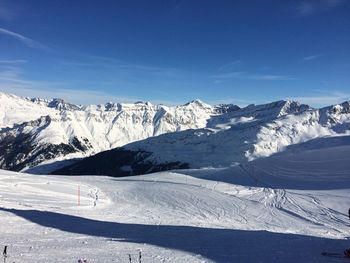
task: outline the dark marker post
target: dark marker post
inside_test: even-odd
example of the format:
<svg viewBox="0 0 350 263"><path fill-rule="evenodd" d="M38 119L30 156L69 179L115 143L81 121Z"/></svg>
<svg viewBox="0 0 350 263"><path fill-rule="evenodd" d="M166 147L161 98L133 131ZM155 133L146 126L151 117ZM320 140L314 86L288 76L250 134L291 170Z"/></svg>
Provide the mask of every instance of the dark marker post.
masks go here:
<svg viewBox="0 0 350 263"><path fill-rule="evenodd" d="M6 259L8 255L7 254L7 246L5 246L3 251L3 255L4 263L6 263Z"/></svg>

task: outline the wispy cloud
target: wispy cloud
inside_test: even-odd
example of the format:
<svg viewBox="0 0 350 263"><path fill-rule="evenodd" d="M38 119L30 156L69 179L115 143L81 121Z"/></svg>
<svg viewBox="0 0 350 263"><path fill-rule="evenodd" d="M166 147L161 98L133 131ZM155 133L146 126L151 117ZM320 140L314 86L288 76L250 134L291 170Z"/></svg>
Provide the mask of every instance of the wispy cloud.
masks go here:
<svg viewBox="0 0 350 263"><path fill-rule="evenodd" d="M261 75L257 74L259 75L253 75L250 77L251 79L260 80L273 80L271 81L278 80L294 80L296 79L290 76L282 75L263 74Z"/></svg>
<svg viewBox="0 0 350 263"><path fill-rule="evenodd" d="M213 78L217 80L234 79L256 80L265 80L269 81L286 80L292 80L296 79L290 76L273 74L258 74L245 72L237 71L235 72L228 72L212 75L211 78Z"/></svg>
<svg viewBox="0 0 350 263"><path fill-rule="evenodd" d="M22 64L27 62L27 60L19 59L13 59L11 60L0 60L0 64Z"/></svg>
<svg viewBox="0 0 350 263"><path fill-rule="evenodd" d="M22 77L22 70L16 65L3 65L0 69L0 89L4 89L11 88L9 89L22 88L33 88L35 87L39 89L40 88L46 88L49 83L38 81L28 80ZM55 85L55 82L51 84Z"/></svg>
<svg viewBox="0 0 350 263"><path fill-rule="evenodd" d="M77 104L81 104L104 103L109 101L122 102L133 102L137 100L136 98L119 96L93 90L81 89L73 89L63 82L50 82L31 80L22 77L22 69L13 65L6 67L2 70L0 68L0 91L14 94L19 96L28 97L37 97L50 99L53 98L62 98Z"/></svg>
<svg viewBox="0 0 350 263"><path fill-rule="evenodd" d="M23 35L0 27L0 34L6 35L17 40L21 42L27 46L31 48L33 48L45 50L49 50L49 48L41 43L25 36Z"/></svg>
<svg viewBox="0 0 350 263"><path fill-rule="evenodd" d="M129 97L117 96L110 94L102 92L91 90L84 90L62 89L48 90L36 88L12 87L3 87L0 83L0 91L13 94L18 96L25 97L33 97L49 99L56 98L61 98L69 102L81 105L99 104L103 104L108 102L131 103L138 101L140 99Z"/></svg>
<svg viewBox="0 0 350 263"><path fill-rule="evenodd" d="M313 3L309 2L302 2L297 6L296 10L298 14L302 16L306 16L311 14L315 12L316 7Z"/></svg>
<svg viewBox="0 0 350 263"><path fill-rule="evenodd" d="M252 103L252 102L253 101L244 99L236 98L221 98L217 99L208 100L208 104L209 103L212 105L227 104L231 104L238 105L240 107L244 107Z"/></svg>
<svg viewBox="0 0 350 263"><path fill-rule="evenodd" d="M0 92L4 92L12 94L23 97L50 99L55 98L62 98L68 102L73 103L80 105L103 104L108 102L123 103L134 103L138 101L145 101L144 98L135 97L131 96L120 96L112 94L111 93L85 89L58 88L54 89L45 89L46 85L44 83L33 81L34 82L24 81L20 81L16 84L14 83L10 84L11 85L0 82ZM156 104L160 104L169 106L180 105L185 101L158 100L151 100L151 103ZM56 84L51 84L51 86Z"/></svg>
<svg viewBox="0 0 350 263"><path fill-rule="evenodd" d="M228 63L221 65L218 69L219 72L222 71L230 69L236 65L241 63L241 61L239 60L236 60L232 61Z"/></svg>
<svg viewBox="0 0 350 263"><path fill-rule="evenodd" d="M340 5L345 1L342 0L309 0L305 1L300 1L297 5L295 9L296 13L301 16L307 16L320 12L326 11L330 9L334 8Z"/></svg>
<svg viewBox="0 0 350 263"><path fill-rule="evenodd" d="M96 68L104 69L109 71L113 71L115 75L127 75L129 76L135 74L135 75L146 74L149 76L174 77L178 77L182 76L187 73L177 68L167 67L161 67L152 65L133 63L118 59L88 54L82 54L77 52L73 52L70 59L62 59L58 64L66 68L68 66L78 70L81 69L91 69L96 70Z"/></svg>
<svg viewBox="0 0 350 263"><path fill-rule="evenodd" d="M2 68L0 64L0 91L9 93L24 97L36 97L49 99L54 98L61 98L73 103L86 105L91 104L105 103L110 101L124 103L131 103L144 100L144 98L131 96L117 95L109 92L105 92L84 88L74 85L74 87L70 84L63 82L59 82L49 81L51 82L33 80L27 79L23 77L23 73L21 67L18 65L4 65ZM156 99L150 101L155 104L176 105L180 104L183 102L174 100L175 101L169 100Z"/></svg>
<svg viewBox="0 0 350 263"><path fill-rule="evenodd" d="M329 92L325 91L327 92L318 92L317 95L313 96L307 96L295 97L287 98L293 100L294 100L311 105L316 107L333 105L341 103L345 101L349 101L350 99L350 93L346 93L338 91Z"/></svg>
<svg viewBox="0 0 350 263"><path fill-rule="evenodd" d="M308 96L282 97L274 98L275 101L283 99L284 100L291 100L296 101L307 104L313 107L324 107L339 104L346 101L350 101L350 93L339 91L332 91L332 92L321 90L315 90L315 96ZM246 99L232 98L226 98L222 99L215 99L207 101L213 105L218 104L229 104L233 103L241 107L244 107L252 103L257 104L262 104L271 102L271 100L269 99L256 98L247 100Z"/></svg>
<svg viewBox="0 0 350 263"><path fill-rule="evenodd" d="M84 54L71 50L61 56L62 53L55 53L56 56L52 58L52 65L54 65L55 75L50 82L34 81L27 77L30 72L28 65L23 65L27 62L30 66L31 61L27 61L19 59L6 59L0 60L0 87L16 94L16 89L23 94L38 94L39 97L44 97L48 94L55 96L70 94L69 98L80 103L93 103L112 100L113 96L107 92L118 90L118 96L114 97L120 102L129 102L137 100L142 100L149 99L152 103L177 104L177 98L170 97L170 101L162 99L165 98L169 98L169 89L173 89L175 83L181 87L188 85L188 78L196 78L192 72L188 72L180 69L125 61L118 59L88 54ZM103 87L107 94L101 93L96 94L88 91L95 90L99 87ZM86 89L91 96L81 96L79 93L85 93ZM68 92L70 88L77 90L79 92ZM167 92L162 98L160 92ZM140 89L140 95L134 92ZM58 95L57 89L61 92Z"/></svg>
<svg viewBox="0 0 350 263"><path fill-rule="evenodd" d="M238 78L246 74L245 72L237 71L233 72L228 72L216 74L211 76L211 78L218 79L225 79Z"/></svg>
<svg viewBox="0 0 350 263"><path fill-rule="evenodd" d="M307 56L302 58L301 61L304 62L305 62L317 59L323 56L323 54L315 54L313 55Z"/></svg>

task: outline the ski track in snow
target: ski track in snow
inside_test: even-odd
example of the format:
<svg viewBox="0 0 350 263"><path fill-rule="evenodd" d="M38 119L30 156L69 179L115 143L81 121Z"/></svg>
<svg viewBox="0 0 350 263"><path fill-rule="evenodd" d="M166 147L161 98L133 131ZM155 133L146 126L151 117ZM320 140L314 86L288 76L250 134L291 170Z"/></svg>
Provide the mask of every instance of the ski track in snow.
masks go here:
<svg viewBox="0 0 350 263"><path fill-rule="evenodd" d="M347 245L346 239L349 235L349 221L346 212L350 204L348 198L350 188L319 190L278 189L235 184L221 181L202 179L203 175L223 174L226 170L204 169L167 172L141 176L120 178L89 176L83 177L41 176L0 171L0 200L1 207L0 218L1 245L9 245L10 262L53 262L76 262L79 257L86 257L91 262L128 262L128 254L132 254L133 262L137 262L138 251L142 251L144 262L297 262L301 252L305 254L305 262L328 262L332 259L321 256L322 249L340 251ZM257 168L237 166L243 175L253 182L252 176L259 178ZM80 207L77 206L77 189L80 185ZM257 174L248 175L246 171L253 171Z"/></svg>
<svg viewBox="0 0 350 263"><path fill-rule="evenodd" d="M76 262L80 258L86 257L91 262L129 262L128 255L132 256L132 262L138 262L138 252L142 251L142 262L324 262L338 262L343 259L321 256L322 252L340 253L349 246L350 222L347 212L350 206L350 146L346 137L333 139L321 139L290 147L283 152L272 156L238 164L225 168L206 168L171 171L139 176L118 178L99 176L57 176L33 175L0 170L0 246L9 245L9 262L46 262Z"/></svg>

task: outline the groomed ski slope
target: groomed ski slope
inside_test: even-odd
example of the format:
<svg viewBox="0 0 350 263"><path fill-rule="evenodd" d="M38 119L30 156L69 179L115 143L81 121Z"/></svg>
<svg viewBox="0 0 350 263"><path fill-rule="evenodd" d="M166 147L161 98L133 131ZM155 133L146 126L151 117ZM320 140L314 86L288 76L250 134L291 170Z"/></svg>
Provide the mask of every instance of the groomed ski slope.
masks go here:
<svg viewBox="0 0 350 263"><path fill-rule="evenodd" d="M138 252L142 251L142 262L339 262L343 260L320 255L324 251L341 253L349 245L350 223L347 212L350 207L350 147L346 136L324 141L318 140L292 147L280 154L224 169L210 169L184 170L132 177L116 178L96 176L76 177L31 175L0 170L0 245L8 245L9 262L76 262L80 258L86 258L91 262L129 262L128 253L132 258L132 262L138 262ZM80 188L80 206L77 206L78 185Z"/></svg>

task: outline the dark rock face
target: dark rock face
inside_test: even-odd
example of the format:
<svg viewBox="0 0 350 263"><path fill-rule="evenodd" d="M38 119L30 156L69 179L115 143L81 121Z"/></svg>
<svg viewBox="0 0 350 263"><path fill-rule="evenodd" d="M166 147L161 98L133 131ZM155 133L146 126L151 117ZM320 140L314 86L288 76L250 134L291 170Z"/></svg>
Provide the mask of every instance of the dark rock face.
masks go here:
<svg viewBox="0 0 350 263"><path fill-rule="evenodd" d="M27 167L33 167L41 163L41 162L53 159L57 157L80 151L85 153L91 146L89 142L86 138L79 139L75 137L67 144L62 143L60 144L38 144L35 139L39 132L44 129L50 124L51 120L50 116L45 116L36 120L16 125L12 128L5 128L0 131L0 168L15 171L19 171ZM34 127L38 128L35 131L25 132L28 127L30 128Z"/></svg>
<svg viewBox="0 0 350 263"><path fill-rule="evenodd" d="M65 155L71 153L73 153L77 151L72 145L64 144L55 145L51 144L42 145L36 147L32 145L32 138L30 134L20 134L17 136L13 136L9 135L4 137L0 142L0 169L6 169L15 171L19 171L27 167L31 167L35 166L45 160L49 160L54 158L60 155Z"/></svg>
<svg viewBox="0 0 350 263"><path fill-rule="evenodd" d="M83 137L81 142L77 137L72 137L74 138L70 141L70 145L74 147L76 149L82 152L86 152L88 149L92 148L92 147L88 139L84 138Z"/></svg>
<svg viewBox="0 0 350 263"><path fill-rule="evenodd" d="M233 112L237 111L241 109L239 106L232 104L218 104L220 105L216 105L216 109L215 109L218 114L221 114Z"/></svg>
<svg viewBox="0 0 350 263"><path fill-rule="evenodd" d="M185 169L190 167L187 163L174 162L160 163L155 164L148 160L152 153L141 151L131 151L120 148L115 149L99 153L95 155L84 159L70 166L52 172L52 174L61 175L105 175L117 177L136 175L138 175L156 172L174 169Z"/></svg>

